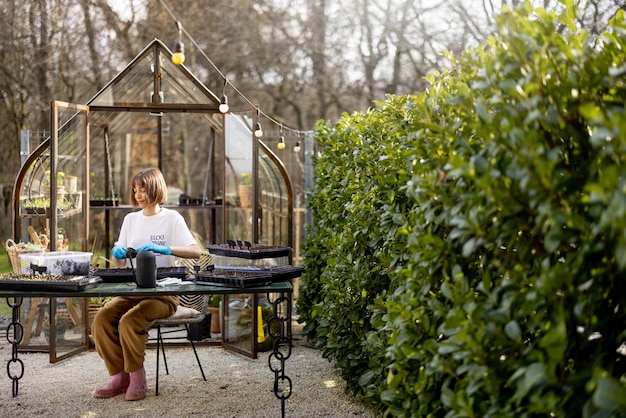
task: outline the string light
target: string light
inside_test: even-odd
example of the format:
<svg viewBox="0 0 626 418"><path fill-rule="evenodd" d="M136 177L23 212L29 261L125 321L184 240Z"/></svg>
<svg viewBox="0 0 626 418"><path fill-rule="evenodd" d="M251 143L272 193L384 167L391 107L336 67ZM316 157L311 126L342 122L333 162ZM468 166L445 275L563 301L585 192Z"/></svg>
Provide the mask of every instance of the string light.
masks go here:
<svg viewBox="0 0 626 418"><path fill-rule="evenodd" d="M229 110L228 99L226 95L224 94L223 94L220 99L219 111L222 113L227 113Z"/></svg>
<svg viewBox="0 0 626 418"><path fill-rule="evenodd" d="M224 85L223 92L220 99L220 104L218 108L220 112L224 114L228 112L229 108L228 99L225 93L225 89L227 84L227 79L224 79Z"/></svg>
<svg viewBox="0 0 626 418"><path fill-rule="evenodd" d="M252 107L257 107L251 100L247 97L234 85L228 82L226 77L210 58L197 43L189 33L185 30L172 11L165 2L164 0L159 0L159 2L169 16L175 21L179 31L179 40L175 43L174 53L172 57L172 63L179 65L184 62L184 46L182 40L182 34L184 33L194 47L196 51L202 55L213 69L215 70L224 81L226 86L227 82L235 92L241 98ZM276 125L281 125L281 132L282 130L282 125L277 120L262 112L257 108L257 119L258 121L258 116L263 115L272 123ZM309 131L302 131L290 128L284 128L298 135ZM179 63L174 61L174 56L178 56L182 59ZM255 128L255 136L259 137L263 135L263 131L259 129L260 136L258 136ZM228 104L228 99L224 93L223 95L225 103L223 104ZM260 128L260 123L258 123L254 126ZM222 103L222 98L220 98L220 106ZM180 43L180 52L178 49ZM179 55L175 54L179 52Z"/></svg>
<svg viewBox="0 0 626 418"><path fill-rule="evenodd" d="M255 129L254 133L255 137L259 138L263 136L263 133L262 128L260 122L257 122L255 125Z"/></svg>
<svg viewBox="0 0 626 418"><path fill-rule="evenodd" d="M257 121L255 124L254 134L256 138L261 138L263 135L263 133L261 125L259 121L259 117L260 113L259 114L259 110L257 107Z"/></svg>
<svg viewBox="0 0 626 418"><path fill-rule="evenodd" d="M293 149L293 150L295 153L299 153L301 149L301 146L300 141L297 141Z"/></svg>
<svg viewBox="0 0 626 418"><path fill-rule="evenodd" d="M279 140L278 145L277 144L279 150L283 150L285 147L285 139L283 133L283 127L281 123L280 128L280 136Z"/></svg>
<svg viewBox="0 0 626 418"><path fill-rule="evenodd" d="M174 52L171 58L172 62L176 65L181 65L185 62L184 45L182 41L182 25L180 21L176 21L176 25L178 29L178 38L175 43Z"/></svg>

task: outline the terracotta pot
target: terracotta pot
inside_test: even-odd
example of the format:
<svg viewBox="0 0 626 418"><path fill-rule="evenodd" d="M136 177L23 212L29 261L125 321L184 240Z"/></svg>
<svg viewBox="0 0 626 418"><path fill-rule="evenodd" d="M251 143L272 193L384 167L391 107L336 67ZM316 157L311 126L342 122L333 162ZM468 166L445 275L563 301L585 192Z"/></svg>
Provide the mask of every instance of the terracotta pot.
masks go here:
<svg viewBox="0 0 626 418"><path fill-rule="evenodd" d="M211 321L210 332L213 333L219 333L221 332L220 321L220 313L219 308L215 307L208 307L207 309L211 314Z"/></svg>
<svg viewBox="0 0 626 418"><path fill-rule="evenodd" d="M87 323L88 330L88 334L91 334L91 329L93 321L95 317L99 310L100 310L101 306L96 304L89 304L88 307L88 325Z"/></svg>
<svg viewBox="0 0 626 418"><path fill-rule="evenodd" d="M252 186L250 185L240 185L238 189L239 191L239 195L240 203L241 207L246 208L250 208L252 205Z"/></svg>
<svg viewBox="0 0 626 418"><path fill-rule="evenodd" d="M62 185L57 187L57 200L58 202L62 201L65 197L66 191L65 186ZM49 199L51 194L50 191L50 187L46 186L44 190L44 194L45 198Z"/></svg>

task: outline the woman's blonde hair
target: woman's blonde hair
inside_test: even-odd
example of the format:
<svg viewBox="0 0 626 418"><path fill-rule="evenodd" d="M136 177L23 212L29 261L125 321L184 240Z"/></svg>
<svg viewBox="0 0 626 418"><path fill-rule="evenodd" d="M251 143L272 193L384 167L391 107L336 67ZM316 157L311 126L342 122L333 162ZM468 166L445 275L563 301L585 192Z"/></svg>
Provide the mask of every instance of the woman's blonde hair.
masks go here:
<svg viewBox="0 0 626 418"><path fill-rule="evenodd" d="M131 202L134 207L140 206L139 205L135 198L135 188L145 188L146 198L148 205L156 204L160 204L167 200L167 186L162 173L158 168L149 168L139 172L133 177L131 193Z"/></svg>

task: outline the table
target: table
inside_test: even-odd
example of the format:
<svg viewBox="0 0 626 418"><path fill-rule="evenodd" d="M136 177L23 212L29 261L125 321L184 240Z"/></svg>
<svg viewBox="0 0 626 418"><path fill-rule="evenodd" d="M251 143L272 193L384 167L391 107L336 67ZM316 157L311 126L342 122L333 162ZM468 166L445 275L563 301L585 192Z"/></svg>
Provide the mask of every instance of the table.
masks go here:
<svg viewBox="0 0 626 418"><path fill-rule="evenodd" d="M12 357L7 363L7 373L12 382L13 397L18 396L19 382L24 373L24 365L18 354L18 347L22 340L24 333L23 327L20 323L19 311L23 298L59 298L76 297L80 298L122 296L151 296L212 294L267 294L267 298L273 305L273 316L269 321L270 325L277 320L281 324L279 333L271 335L275 339L273 350L268 359L269 367L274 374L274 382L273 391L276 397L281 403L281 410L283 418L285 413L285 401L291 396L292 388L291 379L285 375L285 362L291 355L291 315L293 287L290 281L268 283L261 286L240 288L198 284L179 285L151 288L142 288L124 283L100 283L91 288L78 291L44 291L0 290L0 297L7 297L7 302L12 308L12 321L7 329L6 337L12 348ZM287 304L286 312L281 313L280 304ZM277 298L272 299L269 294L280 294ZM254 333L256 336L256 327Z"/></svg>

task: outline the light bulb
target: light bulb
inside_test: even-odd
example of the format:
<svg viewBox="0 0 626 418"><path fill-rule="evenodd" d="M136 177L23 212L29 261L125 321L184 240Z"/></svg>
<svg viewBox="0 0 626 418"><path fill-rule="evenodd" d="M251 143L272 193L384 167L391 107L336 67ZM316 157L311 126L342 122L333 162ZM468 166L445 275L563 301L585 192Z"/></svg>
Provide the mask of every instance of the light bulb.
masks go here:
<svg viewBox="0 0 626 418"><path fill-rule="evenodd" d="M184 53L177 52L179 53L174 53L172 57L172 61L175 65L179 65L183 64L185 60L185 56Z"/></svg>
<svg viewBox="0 0 626 418"><path fill-rule="evenodd" d="M261 125L258 121L255 125L255 129L254 133L255 137L259 138L263 136L263 132L261 126Z"/></svg>
<svg viewBox="0 0 626 418"><path fill-rule="evenodd" d="M176 65L180 65L184 63L185 59L184 49L184 45L181 41L177 40L175 44L174 51L174 52L171 59L174 64Z"/></svg>
<svg viewBox="0 0 626 418"><path fill-rule="evenodd" d="M220 99L220 104L218 108L221 113L227 113L229 110L228 99L226 95L224 94L223 94Z"/></svg>
<svg viewBox="0 0 626 418"><path fill-rule="evenodd" d="M278 149L283 150L285 147L284 137L282 136L281 135L280 140L277 146L278 146Z"/></svg>
<svg viewBox="0 0 626 418"><path fill-rule="evenodd" d="M297 141L293 149L294 152L296 153L300 152L301 148L300 143L300 141Z"/></svg>

